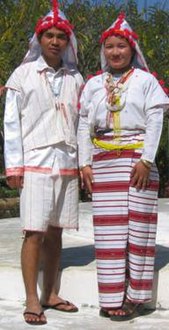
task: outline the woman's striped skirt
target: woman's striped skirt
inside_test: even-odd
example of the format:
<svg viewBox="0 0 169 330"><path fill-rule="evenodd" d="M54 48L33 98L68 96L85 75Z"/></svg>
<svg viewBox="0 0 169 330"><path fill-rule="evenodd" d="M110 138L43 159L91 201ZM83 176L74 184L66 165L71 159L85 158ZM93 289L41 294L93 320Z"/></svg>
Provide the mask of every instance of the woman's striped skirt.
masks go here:
<svg viewBox="0 0 169 330"><path fill-rule="evenodd" d="M138 161L141 155L137 152L133 150L123 150L122 152L114 151L96 152L93 157L93 174L94 178L93 189L93 217L94 227L95 249L97 265L98 286L99 292L99 302L101 307L113 308L120 307L126 297L132 301L142 303L151 301L154 270L155 248L155 244L157 221L157 207L159 178L157 169L155 165L152 166L149 185L147 189L138 191L130 185L132 168Z"/></svg>

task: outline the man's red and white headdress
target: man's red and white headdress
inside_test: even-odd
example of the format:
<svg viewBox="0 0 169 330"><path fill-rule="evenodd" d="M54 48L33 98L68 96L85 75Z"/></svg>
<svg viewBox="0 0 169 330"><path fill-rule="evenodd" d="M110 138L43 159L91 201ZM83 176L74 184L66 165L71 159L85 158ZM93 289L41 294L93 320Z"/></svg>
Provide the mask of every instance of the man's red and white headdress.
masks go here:
<svg viewBox="0 0 169 330"><path fill-rule="evenodd" d="M29 47L30 45L29 50L26 55L24 59L23 63L28 62L30 62L35 60L39 57L41 52L41 48L38 39L38 35L43 32L53 27L55 27L65 32L65 33L69 38L69 42L67 48L64 53L63 58L64 63L70 64L74 64L76 65L78 61L77 58L77 44L75 36L73 32L73 27L70 23L66 18L64 14L60 11L58 2L57 0L53 0L52 3L52 9L47 15L42 18L40 18L37 22L35 29L35 33L30 42Z"/></svg>
<svg viewBox="0 0 169 330"><path fill-rule="evenodd" d="M49 29L54 26L55 27L59 29L64 31L67 36L70 37L72 33L73 27L67 19L61 16L60 17L58 1L54 0L51 2L53 3L52 14L53 15L48 15L44 17L39 19L36 25L35 30L36 34L38 35L43 32Z"/></svg>

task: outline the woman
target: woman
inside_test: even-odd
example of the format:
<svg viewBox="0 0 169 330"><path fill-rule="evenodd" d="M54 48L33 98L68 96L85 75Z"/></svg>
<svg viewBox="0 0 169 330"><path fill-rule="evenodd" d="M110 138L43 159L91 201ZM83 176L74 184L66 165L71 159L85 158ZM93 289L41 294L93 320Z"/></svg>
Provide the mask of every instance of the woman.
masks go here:
<svg viewBox="0 0 169 330"><path fill-rule="evenodd" d="M100 310L100 314L114 320L124 320L133 318L140 304L151 301L154 269L155 243L157 216L157 206L159 179L158 173L155 163L155 158L161 134L163 119L163 111L169 104L169 99L162 89L155 77L148 72L148 68L137 42L137 37L121 14L113 25L102 34L101 62L103 73L90 79L85 86L81 98L80 120L78 132L79 148L79 162L85 184L92 194L93 202L93 214L95 245L97 268Z"/></svg>

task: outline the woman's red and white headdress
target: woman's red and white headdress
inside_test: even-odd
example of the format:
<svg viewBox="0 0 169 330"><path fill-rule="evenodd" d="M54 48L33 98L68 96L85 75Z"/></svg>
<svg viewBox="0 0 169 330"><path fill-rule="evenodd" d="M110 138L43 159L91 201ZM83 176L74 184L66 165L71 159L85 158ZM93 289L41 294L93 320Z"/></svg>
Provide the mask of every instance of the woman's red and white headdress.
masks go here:
<svg viewBox="0 0 169 330"><path fill-rule="evenodd" d="M35 33L30 42L29 47L30 45L29 50L26 55L24 59L23 63L28 62L34 61L35 60L40 56L41 52L41 48L37 37L41 33L53 27L55 27L65 32L65 33L69 38L69 42L66 51L64 52L63 59L64 63L70 64L74 64L76 65L78 61L77 58L77 42L75 36L73 32L73 27L70 23L66 18L64 14L60 11L58 1L54 0L52 2L52 9L47 15L42 18L40 18L37 22L35 29Z"/></svg>
<svg viewBox="0 0 169 330"><path fill-rule="evenodd" d="M138 44L137 39L138 41L138 35L133 31L128 23L125 19L125 14L121 13L118 17L116 21L105 31L102 33L100 41L102 43L101 54L101 66L103 71L107 70L107 65L106 60L104 54L104 43L107 38L111 36L121 36L128 40L128 41L131 46L131 47L135 49L135 55L133 59L133 66L136 67L149 71L147 64Z"/></svg>

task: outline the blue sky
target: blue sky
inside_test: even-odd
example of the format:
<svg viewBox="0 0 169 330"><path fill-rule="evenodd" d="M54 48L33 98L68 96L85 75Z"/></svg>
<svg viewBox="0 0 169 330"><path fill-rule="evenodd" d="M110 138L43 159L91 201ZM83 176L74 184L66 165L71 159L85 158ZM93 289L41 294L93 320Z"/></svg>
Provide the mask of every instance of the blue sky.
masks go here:
<svg viewBox="0 0 169 330"><path fill-rule="evenodd" d="M169 1L167 0L163 0L159 1L155 0L139 0L138 2L137 0L138 6L139 8L143 7L147 7L156 5L162 9L169 9Z"/></svg>
<svg viewBox="0 0 169 330"><path fill-rule="evenodd" d="M141 9L145 7L146 8L150 7L148 6L153 6L155 5L162 9L166 10L169 9L169 0L137 0L138 8ZM126 0L122 1L120 2L122 3L127 4L128 1Z"/></svg>
<svg viewBox="0 0 169 330"><path fill-rule="evenodd" d="M143 8L148 8L148 7L156 5L158 8L166 10L169 10L169 0L136 0L136 1L138 5L138 9L141 10ZM116 0L111 2L115 3L114 2L118 5L120 3L124 5L128 3L130 1L128 0ZM99 0L95 0L96 3L100 3L103 1Z"/></svg>
<svg viewBox="0 0 169 330"><path fill-rule="evenodd" d="M148 9L148 8L152 6L156 6L158 8L164 10L168 10L169 12L169 0L135 0L138 6L138 9L141 10L144 8ZM115 0L111 2L114 3L118 6L119 4L123 5L127 5L127 3L131 0ZM91 3L99 4L102 3L102 0L91 0ZM74 2L72 1L74 0L69 0L70 3ZM109 3L111 3L110 0Z"/></svg>

